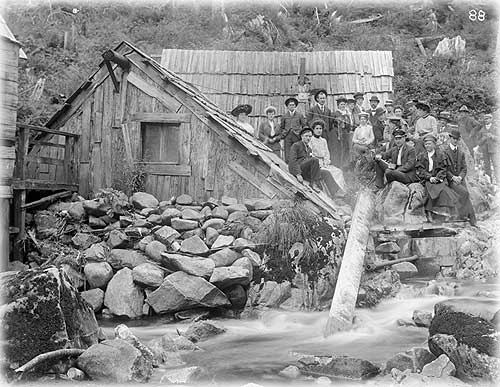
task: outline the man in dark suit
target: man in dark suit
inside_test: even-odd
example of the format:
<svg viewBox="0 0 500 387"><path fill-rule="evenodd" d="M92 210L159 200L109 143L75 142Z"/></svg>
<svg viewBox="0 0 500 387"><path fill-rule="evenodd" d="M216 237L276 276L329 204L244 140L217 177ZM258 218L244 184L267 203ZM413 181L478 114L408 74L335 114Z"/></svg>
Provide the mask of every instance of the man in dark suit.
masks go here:
<svg viewBox="0 0 500 387"><path fill-rule="evenodd" d="M376 167L376 179L375 183L378 188L382 188L384 185L384 175L388 184L393 181L397 181L405 184L409 184L417 181L415 170L415 162L416 160L414 148L409 145L406 141L406 132L402 129L397 128L393 133L394 146L393 146L387 151L375 155Z"/></svg>
<svg viewBox="0 0 500 387"><path fill-rule="evenodd" d="M288 164L289 172L296 177L299 182L302 183L306 180L310 182L311 188L316 191L321 190L318 182L321 176L320 171L319 159L312 156L312 151L308 144L309 144L313 134L312 129L308 127L304 127L300 132L300 136L301 140L291 145Z"/></svg>
<svg viewBox="0 0 500 387"><path fill-rule="evenodd" d="M459 197L459 202L457 208L458 216L468 218L471 225L476 227L476 218L475 214L466 185L465 179L467 172L467 167L464 153L458 149L458 145L461 135L459 131L453 128L450 133L449 144L443 149L448 159L448 167L446 175L449 186Z"/></svg>
<svg viewBox="0 0 500 387"><path fill-rule="evenodd" d="M380 101L377 96L372 96L369 101L370 101L370 108L367 112L369 113L369 121L372 126L376 144L383 139L384 124L382 118L385 111L382 107L378 107Z"/></svg>
<svg viewBox="0 0 500 387"><path fill-rule="evenodd" d="M306 120L304 115L296 110L298 105L298 101L295 97L291 97L285 100L285 105L287 110L281 119L280 128L280 139L284 139L285 162L289 162L290 149L293 143L300 141L300 133L303 127L306 126Z"/></svg>
<svg viewBox="0 0 500 387"><path fill-rule="evenodd" d="M330 124L331 124L330 119L332 114L331 110L327 106L327 93L325 89L319 89L315 91L314 97L316 104L307 112L306 119L307 125L311 126L314 121L321 119L325 124L324 128L322 132L322 137L328 140L330 133L331 129Z"/></svg>
<svg viewBox="0 0 500 387"><path fill-rule="evenodd" d="M274 106L268 106L264 111L267 117L261 122L258 129L258 133L257 137L265 144L272 149L275 154L281 157L281 148L279 134L280 136L279 129L277 123L275 119L276 109Z"/></svg>
<svg viewBox="0 0 500 387"><path fill-rule="evenodd" d="M484 115L484 121L478 134L479 140L478 142L483 156L485 173L490 177L491 181L495 178L495 182L499 182L500 173L499 150L500 141L493 122L493 116L489 113Z"/></svg>

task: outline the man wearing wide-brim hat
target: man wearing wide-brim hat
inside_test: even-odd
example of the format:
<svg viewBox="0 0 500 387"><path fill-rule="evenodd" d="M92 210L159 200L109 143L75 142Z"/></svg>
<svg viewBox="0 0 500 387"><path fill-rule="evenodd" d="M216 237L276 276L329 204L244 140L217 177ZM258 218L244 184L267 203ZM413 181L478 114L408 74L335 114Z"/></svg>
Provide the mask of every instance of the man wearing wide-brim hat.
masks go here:
<svg viewBox="0 0 500 387"><path fill-rule="evenodd" d="M373 129L373 133L375 137L375 144L384 139L383 138L383 133L384 129L383 116L385 112L385 109L381 107L378 107L380 100L375 94L369 99L370 109L366 111L369 113L369 121Z"/></svg>
<svg viewBox="0 0 500 387"><path fill-rule="evenodd" d="M393 100L389 99L387 99L384 104L384 107L386 111L386 114L389 116L393 115L394 111L394 105Z"/></svg>
<svg viewBox="0 0 500 387"><path fill-rule="evenodd" d="M324 122L324 128L322 133L322 137L326 139L328 144L331 128L331 117L332 113L327 104L327 91L322 88L320 89L314 89L314 95L315 105L310 108L306 115L306 119L307 125L311 126L313 122L319 119Z"/></svg>
<svg viewBox="0 0 500 387"><path fill-rule="evenodd" d="M479 131L481 127L480 123L474 119L469 108L465 105L463 105L459 108L458 115L457 124L463 140L469 149L472 155L474 154L473 148L478 145Z"/></svg>
<svg viewBox="0 0 500 387"><path fill-rule="evenodd" d="M479 132L479 141L478 141L484 162L484 170L493 182L494 176L497 183L500 181L500 140L497 132L496 123L494 125L492 114L488 113L484 115L484 121Z"/></svg>
<svg viewBox="0 0 500 387"><path fill-rule="evenodd" d="M281 157L280 133L278 124L276 121L275 117L277 110L274 106L267 106L264 111L266 117L260 122L258 130L257 137L265 144L270 148L271 148L276 155Z"/></svg>
<svg viewBox="0 0 500 387"><path fill-rule="evenodd" d="M405 184L409 184L417 181L415 170L415 150L406 141L406 131L398 127L392 133L394 144L389 150L375 155L376 167L376 179L375 183L378 188L383 188L384 184L384 176L387 184L393 181L397 181Z"/></svg>
<svg viewBox="0 0 500 387"><path fill-rule="evenodd" d="M304 115L296 110L299 102L295 97L290 97L285 100L286 111L281 118L280 129L280 139L284 139L285 162L288 163L289 159L290 149L293 143L300 141L300 133L302 128L306 126L306 119Z"/></svg>
<svg viewBox="0 0 500 387"><path fill-rule="evenodd" d="M310 182L311 188L316 191L320 191L321 189L319 183L320 177L321 179L319 160L312 156L312 151L309 145L309 143L313 135L312 129L308 127L304 127L299 133L301 140L291 145L289 156L288 165L289 172L296 177L299 182L302 183L306 180Z"/></svg>
<svg viewBox="0 0 500 387"><path fill-rule="evenodd" d="M438 115L438 133L448 131L448 124L452 122L451 112L447 111L441 111Z"/></svg>
<svg viewBox="0 0 500 387"><path fill-rule="evenodd" d="M255 135L255 130L249 121L248 115L252 112L252 106L248 104L240 104L234 108L231 112L232 115L236 117L236 119L239 124L245 131L253 136Z"/></svg>
<svg viewBox="0 0 500 387"><path fill-rule="evenodd" d="M449 134L449 142L444 148L444 152L448 159L447 180L450 188L458 195L459 200L457 207L457 213L460 218L467 218L472 226L476 226L476 218L465 180L467 173L467 167L465 155L462 151L458 149L458 143L461 137L460 132L456 129L452 129Z"/></svg>
<svg viewBox="0 0 500 387"><path fill-rule="evenodd" d="M447 178L448 160L446 155L443 151L436 147L436 137L432 134L428 134L423 137L423 150L417 154L415 167L417 179L426 188L428 195L425 205L425 211L428 221L432 223L434 214L447 217L451 216L455 210L459 199L458 195L447 185Z"/></svg>
<svg viewBox="0 0 500 387"><path fill-rule="evenodd" d="M354 124L356 128L359 124L359 113L364 112L364 106L363 108L364 100L364 94L359 92L355 93L353 97L355 101L355 105L352 110L353 117L354 119Z"/></svg>

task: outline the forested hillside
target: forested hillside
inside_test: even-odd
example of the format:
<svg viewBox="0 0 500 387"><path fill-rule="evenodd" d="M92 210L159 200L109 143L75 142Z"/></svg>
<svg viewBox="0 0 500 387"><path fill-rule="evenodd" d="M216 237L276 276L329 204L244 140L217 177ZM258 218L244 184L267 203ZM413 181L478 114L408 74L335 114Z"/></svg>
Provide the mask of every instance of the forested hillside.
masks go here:
<svg viewBox="0 0 500 387"><path fill-rule="evenodd" d="M419 1L385 4L381 2L362 3L351 1L340 2L328 1L306 2L286 0L255 4L217 0L201 2L170 1L147 3L127 0L102 4L87 0L67 2L27 1L5 5L2 14L15 35L23 44L28 58L20 67L20 96L19 121L43 124L64 102L62 95L69 96L96 68L104 51L115 46L122 40L128 40L150 55L159 55L166 48L284 51L339 50L393 50L395 77L394 81L395 97L400 102L410 97L427 99L435 110L456 109L464 102L476 112L492 111L496 100L494 60L498 20L493 1ZM466 42L466 55L458 59L435 58L432 54L440 39L460 35ZM419 48L415 38L422 38L423 47ZM474 12L484 11L484 19ZM67 38L65 50L64 34Z"/></svg>

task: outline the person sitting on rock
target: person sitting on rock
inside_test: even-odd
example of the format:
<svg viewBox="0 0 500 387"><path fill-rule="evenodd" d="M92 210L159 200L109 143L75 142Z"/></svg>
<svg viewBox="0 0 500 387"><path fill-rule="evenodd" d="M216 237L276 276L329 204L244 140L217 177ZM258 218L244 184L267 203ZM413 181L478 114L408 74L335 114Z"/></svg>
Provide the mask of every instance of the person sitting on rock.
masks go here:
<svg viewBox="0 0 500 387"><path fill-rule="evenodd" d="M436 137L432 134L428 134L423 139L423 144L424 150L416 155L416 175L421 184L425 187L428 194L425 206L425 211L428 223L433 221L433 214L450 217L458 202L458 196L447 184L448 159L444 152L436 147Z"/></svg>
<svg viewBox="0 0 500 387"><path fill-rule="evenodd" d="M391 147L388 151L381 153L375 155L376 169L376 179L375 184L377 188L383 188L384 184L384 177L388 184L393 181L397 181L405 184L409 184L417 181L415 171L415 149L406 143L406 132L402 129L396 129L393 133L394 146Z"/></svg>
<svg viewBox="0 0 500 387"><path fill-rule="evenodd" d="M368 120L369 114L365 112L361 112L359 115L360 124L354 131L352 142L352 147L353 157L356 158L370 149L373 145L375 139L372 126L368 124Z"/></svg>
<svg viewBox="0 0 500 387"><path fill-rule="evenodd" d="M449 186L458 195L459 199L458 207L457 208L459 217L467 218L472 226L476 226L476 216L471 202L469 193L466 184L465 179L467 172L467 168L465 155L462 151L458 149L458 143L461 137L460 131L457 129L452 129L449 135L449 144L443 149L448 159L448 167L446 175Z"/></svg>
<svg viewBox="0 0 500 387"><path fill-rule="evenodd" d="M299 182L302 183L306 180L310 182L311 188L316 191L320 191L321 189L318 183L320 179L320 169L319 160L312 156L312 151L309 144L313 135L312 129L308 127L304 127L299 134L301 140L292 144L290 148L288 163L289 172L296 177Z"/></svg>

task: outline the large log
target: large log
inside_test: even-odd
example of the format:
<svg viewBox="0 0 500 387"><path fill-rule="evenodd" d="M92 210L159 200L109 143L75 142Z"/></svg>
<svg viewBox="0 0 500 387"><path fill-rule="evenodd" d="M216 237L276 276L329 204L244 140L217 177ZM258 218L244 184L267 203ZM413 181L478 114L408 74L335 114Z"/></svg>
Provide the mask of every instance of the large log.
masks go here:
<svg viewBox="0 0 500 387"><path fill-rule="evenodd" d="M361 276L364 269L364 263L365 251L369 235L369 228L374 209L374 196L369 190L365 189L360 192L357 200L352 219L350 230L345 248L327 323L324 332L324 336L326 337L336 332L345 330L351 327L354 315L355 306L359 288Z"/></svg>

